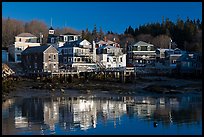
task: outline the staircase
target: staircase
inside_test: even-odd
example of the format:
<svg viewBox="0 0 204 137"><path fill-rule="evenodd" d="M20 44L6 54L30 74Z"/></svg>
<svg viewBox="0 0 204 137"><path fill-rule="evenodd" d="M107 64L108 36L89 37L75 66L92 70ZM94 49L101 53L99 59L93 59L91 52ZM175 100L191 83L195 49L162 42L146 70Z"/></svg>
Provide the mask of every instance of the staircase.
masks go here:
<svg viewBox="0 0 204 137"><path fill-rule="evenodd" d="M94 62L92 58L91 57L90 55L89 58L92 62L96 63L100 70L104 70L106 68L105 65L102 65L104 64L98 61ZM100 59L95 59L98 60Z"/></svg>

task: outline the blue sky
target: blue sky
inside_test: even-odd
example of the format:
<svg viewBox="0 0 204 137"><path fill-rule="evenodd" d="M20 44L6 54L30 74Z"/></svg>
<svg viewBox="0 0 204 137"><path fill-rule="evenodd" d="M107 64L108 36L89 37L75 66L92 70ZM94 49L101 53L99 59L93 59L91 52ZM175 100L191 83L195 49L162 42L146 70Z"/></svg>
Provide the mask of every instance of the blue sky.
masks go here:
<svg viewBox="0 0 204 137"><path fill-rule="evenodd" d="M150 23L161 22L162 20L162 15L164 18L168 18L172 21L175 22L178 17L184 20L188 17L191 19L198 19L202 20L202 2L2 2L2 17L8 17L24 21L30 21L36 19L43 21L49 26L52 18L52 23L54 28L60 27L64 27L64 26L73 28L77 30L80 30L88 28L89 30L93 30L95 23L98 29L98 31L100 26L105 32L112 31L118 33L123 33L128 26L130 25L134 28L144 24Z"/></svg>

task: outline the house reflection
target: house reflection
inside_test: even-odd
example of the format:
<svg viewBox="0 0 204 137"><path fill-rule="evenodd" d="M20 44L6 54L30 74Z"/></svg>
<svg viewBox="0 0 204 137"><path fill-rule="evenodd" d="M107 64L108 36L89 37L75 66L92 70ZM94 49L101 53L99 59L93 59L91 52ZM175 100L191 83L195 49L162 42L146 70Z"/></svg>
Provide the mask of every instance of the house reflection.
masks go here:
<svg viewBox="0 0 204 137"><path fill-rule="evenodd" d="M44 114L44 124L50 125L49 126L50 130L53 131L55 130L55 124L59 122L59 104L58 100L54 100L52 97L51 100L47 101L45 101L43 106Z"/></svg>
<svg viewBox="0 0 204 137"><path fill-rule="evenodd" d="M201 115L202 101L191 97L159 97L129 96L124 97L62 97L40 98L27 98L16 101L12 100L7 101L2 104L2 108L3 120L2 122L4 126L1 130L6 129L8 132L3 134L11 133L23 128L27 129L31 131L42 131L47 130L55 132L56 130L56 126L60 125L59 126L61 130L65 131L86 130L92 128L97 128L97 125L102 123L102 124L106 125L108 120L109 122L110 120L114 127L116 127L121 123L121 119L123 115L131 119L136 117L140 119L144 119L150 121L155 121L162 122L164 126L168 126L172 123L188 123L197 122L202 119ZM192 105L192 103L196 103L199 105ZM195 102L197 101L201 103Z"/></svg>

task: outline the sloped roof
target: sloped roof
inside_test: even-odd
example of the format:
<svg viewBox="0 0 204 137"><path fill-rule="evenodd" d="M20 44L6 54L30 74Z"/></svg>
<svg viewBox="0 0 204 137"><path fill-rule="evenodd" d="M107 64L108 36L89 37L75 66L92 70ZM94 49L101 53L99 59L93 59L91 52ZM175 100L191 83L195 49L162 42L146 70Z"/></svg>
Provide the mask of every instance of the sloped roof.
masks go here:
<svg viewBox="0 0 204 137"><path fill-rule="evenodd" d="M194 61L193 57L192 59L188 54L184 54L180 56L177 60L178 61Z"/></svg>
<svg viewBox="0 0 204 137"><path fill-rule="evenodd" d="M135 46L140 46L143 45L141 46L145 45L146 47L146 45L150 46L154 46L154 45L141 41L138 42L132 45Z"/></svg>
<svg viewBox="0 0 204 137"><path fill-rule="evenodd" d="M54 30L51 26L49 29L50 30Z"/></svg>
<svg viewBox="0 0 204 137"><path fill-rule="evenodd" d="M30 33L22 33L18 35L16 36L18 37L36 37L36 36Z"/></svg>
<svg viewBox="0 0 204 137"><path fill-rule="evenodd" d="M115 42L108 40L107 42L108 46L110 44L114 44Z"/></svg>
<svg viewBox="0 0 204 137"><path fill-rule="evenodd" d="M102 40L101 40L95 44L101 44L102 45L106 44L106 42Z"/></svg>
<svg viewBox="0 0 204 137"><path fill-rule="evenodd" d="M82 45L91 45L91 43L87 40L85 39L78 44Z"/></svg>
<svg viewBox="0 0 204 137"><path fill-rule="evenodd" d="M79 45L82 41L82 39L80 39L76 41L67 42L63 45L65 46L59 47L61 48L74 47L78 47Z"/></svg>
<svg viewBox="0 0 204 137"><path fill-rule="evenodd" d="M30 47L26 48L22 53L23 56L23 54L36 53L41 53L45 51L49 46L50 48L50 45L41 45L43 46L38 46Z"/></svg>

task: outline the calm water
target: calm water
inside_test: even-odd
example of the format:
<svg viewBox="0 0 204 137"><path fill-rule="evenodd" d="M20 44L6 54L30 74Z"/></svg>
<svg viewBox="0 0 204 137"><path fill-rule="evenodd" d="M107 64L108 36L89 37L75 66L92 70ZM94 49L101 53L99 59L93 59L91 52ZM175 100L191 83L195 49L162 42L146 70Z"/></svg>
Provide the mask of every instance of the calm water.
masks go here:
<svg viewBox="0 0 204 137"><path fill-rule="evenodd" d="M202 100L201 95L196 95L192 96L188 95L182 96L162 96L158 97L147 95L124 96L108 95L103 97L93 96L92 95L84 97L80 96L68 97L70 96L62 97L54 96L34 98L22 98L8 99L2 105L2 134L24 134L28 135L39 134L43 135L56 134L63 134L67 135L72 134L138 134L136 135L145 134L171 134L175 135L194 134L202 134ZM157 127L154 127L154 122L157 122Z"/></svg>

